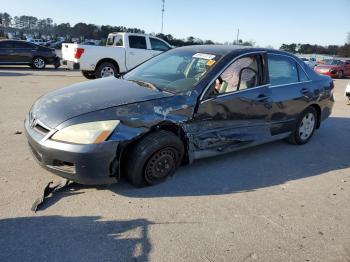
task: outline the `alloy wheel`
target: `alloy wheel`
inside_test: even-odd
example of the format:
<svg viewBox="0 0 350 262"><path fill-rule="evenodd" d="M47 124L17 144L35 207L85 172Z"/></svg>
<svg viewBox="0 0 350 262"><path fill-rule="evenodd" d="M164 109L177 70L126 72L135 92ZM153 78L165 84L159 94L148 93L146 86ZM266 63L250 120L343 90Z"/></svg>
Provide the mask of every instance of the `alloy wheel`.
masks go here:
<svg viewBox="0 0 350 262"><path fill-rule="evenodd" d="M101 78L107 77L114 76L114 72L113 68L109 67L104 67L101 71Z"/></svg>
<svg viewBox="0 0 350 262"><path fill-rule="evenodd" d="M311 136L314 130L316 121L315 118L314 114L310 113L307 113L303 118L300 124L299 128L299 132L298 132L301 139L305 141L306 140Z"/></svg>

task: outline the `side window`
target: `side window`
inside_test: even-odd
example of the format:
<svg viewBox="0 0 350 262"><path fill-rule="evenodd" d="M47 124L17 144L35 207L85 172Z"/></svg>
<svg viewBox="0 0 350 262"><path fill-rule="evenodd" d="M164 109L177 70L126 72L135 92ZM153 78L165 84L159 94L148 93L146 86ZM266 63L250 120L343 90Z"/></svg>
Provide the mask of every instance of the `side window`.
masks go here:
<svg viewBox="0 0 350 262"><path fill-rule="evenodd" d="M241 58L232 63L218 78L215 83L214 93L227 93L242 90L249 88L255 87L259 85L259 78L258 61L256 56L247 57Z"/></svg>
<svg viewBox="0 0 350 262"><path fill-rule="evenodd" d="M301 82L308 81L309 79L302 68L301 67L300 65L297 65L298 70L299 80Z"/></svg>
<svg viewBox="0 0 350 262"><path fill-rule="evenodd" d="M269 76L271 85L278 85L289 84L299 82L298 77L297 64L294 60L290 58L285 56L275 55L270 55L269 53L268 58Z"/></svg>
<svg viewBox="0 0 350 262"><path fill-rule="evenodd" d="M13 48L13 46L12 42L8 41L1 41L0 44L0 48Z"/></svg>
<svg viewBox="0 0 350 262"><path fill-rule="evenodd" d="M139 36L129 36L129 44L130 48L143 49L147 49L146 41L145 37Z"/></svg>
<svg viewBox="0 0 350 262"><path fill-rule="evenodd" d="M22 42L14 42L14 48L23 48L27 49L34 48L34 46L28 43Z"/></svg>
<svg viewBox="0 0 350 262"><path fill-rule="evenodd" d="M150 41L152 50L162 51L166 51L170 49L168 45L167 45L163 42L157 39L150 37Z"/></svg>

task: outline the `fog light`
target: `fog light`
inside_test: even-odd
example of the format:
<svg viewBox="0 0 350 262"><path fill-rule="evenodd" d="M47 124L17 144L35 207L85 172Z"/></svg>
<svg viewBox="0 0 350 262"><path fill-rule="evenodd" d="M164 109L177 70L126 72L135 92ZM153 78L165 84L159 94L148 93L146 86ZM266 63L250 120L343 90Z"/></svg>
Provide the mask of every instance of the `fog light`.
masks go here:
<svg viewBox="0 0 350 262"><path fill-rule="evenodd" d="M65 172L74 174L76 173L76 169L74 163L66 162L67 161L54 160L52 165L48 165L48 167L54 169Z"/></svg>

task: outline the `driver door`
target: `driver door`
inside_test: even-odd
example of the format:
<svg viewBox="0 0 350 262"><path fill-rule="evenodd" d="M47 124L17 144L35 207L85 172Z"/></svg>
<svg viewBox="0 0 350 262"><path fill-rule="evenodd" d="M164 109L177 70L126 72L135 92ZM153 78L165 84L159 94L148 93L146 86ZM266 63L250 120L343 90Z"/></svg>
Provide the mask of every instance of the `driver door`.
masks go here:
<svg viewBox="0 0 350 262"><path fill-rule="evenodd" d="M199 158L232 151L253 144L258 144L271 138L270 128L269 117L271 106L270 98L271 92L266 82L266 71L264 67L264 60L262 54L257 54L239 58L234 61L210 86L199 105L190 128L194 143L195 158Z"/></svg>

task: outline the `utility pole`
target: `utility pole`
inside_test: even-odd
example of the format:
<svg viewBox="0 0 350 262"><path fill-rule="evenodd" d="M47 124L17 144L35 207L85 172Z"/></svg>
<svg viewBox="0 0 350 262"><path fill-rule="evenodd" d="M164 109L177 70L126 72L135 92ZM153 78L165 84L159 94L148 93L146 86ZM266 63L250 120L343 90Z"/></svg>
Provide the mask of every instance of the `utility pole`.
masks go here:
<svg viewBox="0 0 350 262"><path fill-rule="evenodd" d="M164 9L165 4L165 0L162 0L162 11L161 9L162 13L162 17L161 30L161 34L163 34L163 29L164 15L165 7Z"/></svg>
<svg viewBox="0 0 350 262"><path fill-rule="evenodd" d="M236 44L239 45L239 41L238 43L239 39L239 29L238 27L237 33Z"/></svg>

